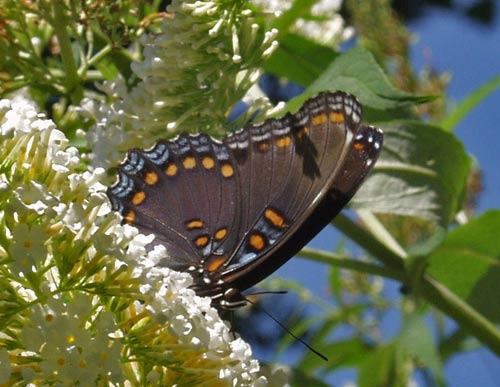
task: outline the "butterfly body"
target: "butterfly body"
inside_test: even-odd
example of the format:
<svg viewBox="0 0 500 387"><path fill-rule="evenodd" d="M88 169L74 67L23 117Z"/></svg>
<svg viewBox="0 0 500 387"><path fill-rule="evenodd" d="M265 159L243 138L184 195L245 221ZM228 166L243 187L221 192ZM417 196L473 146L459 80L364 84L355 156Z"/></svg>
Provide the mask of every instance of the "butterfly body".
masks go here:
<svg viewBox="0 0 500 387"><path fill-rule="evenodd" d="M205 134L190 135L182 134L172 140L160 140L151 150L130 149L126 161L118 167L119 180L108 191L113 208L123 215L125 222L135 225L144 234L154 233L156 237L154 242L165 246L167 254L162 264L176 270L189 272L193 277L193 289L200 295L212 297L215 303L227 308L243 305L247 302L241 292L269 275L294 255L340 212L354 194L375 162L381 149L383 136L381 130L371 126L360 126L362 108L356 98L343 92L324 92L309 100L294 114L287 114L282 118L269 120L259 125L250 125L220 141Z"/></svg>

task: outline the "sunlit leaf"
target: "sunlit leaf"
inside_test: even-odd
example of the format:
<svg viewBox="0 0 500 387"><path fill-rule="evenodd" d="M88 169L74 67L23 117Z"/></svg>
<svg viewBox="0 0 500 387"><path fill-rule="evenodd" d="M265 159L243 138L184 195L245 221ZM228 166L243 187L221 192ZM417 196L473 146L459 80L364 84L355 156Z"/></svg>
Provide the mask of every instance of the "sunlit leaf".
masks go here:
<svg viewBox="0 0 500 387"><path fill-rule="evenodd" d="M428 273L462 298L467 301L485 316L496 322L500 321L500 297L492 296L500 294L500 244L498 239L500 227L500 211L488 211L479 218L455 229L448 234L443 244L430 255Z"/></svg>
<svg viewBox="0 0 500 387"><path fill-rule="evenodd" d="M423 363L423 365L431 369L438 380L442 381L443 378L441 364L437 350L429 329L426 324L422 314L418 313L414 313L411 315L406 317L400 332L396 340L396 343L412 355L417 357L419 361Z"/></svg>
<svg viewBox="0 0 500 387"><path fill-rule="evenodd" d="M460 206L463 195L469 168L469 159L461 143L454 135L444 132L436 127L417 122L389 122L381 125L384 131L384 143L382 153L371 174L351 202L352 207L367 209L377 212L416 217L434 221L445 227L450 223Z"/></svg>

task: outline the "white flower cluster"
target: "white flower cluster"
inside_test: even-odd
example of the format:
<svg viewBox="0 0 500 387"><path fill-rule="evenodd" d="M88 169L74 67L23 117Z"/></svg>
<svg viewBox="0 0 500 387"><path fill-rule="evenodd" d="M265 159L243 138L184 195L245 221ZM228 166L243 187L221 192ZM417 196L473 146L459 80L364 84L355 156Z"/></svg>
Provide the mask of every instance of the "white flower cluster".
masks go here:
<svg viewBox="0 0 500 387"><path fill-rule="evenodd" d="M116 164L121 159L109 151L124 153L134 141L134 146L150 146L154 140L179 131L203 131L220 134L225 132L227 111L257 82L262 72L260 65L277 47L276 30L266 32L253 20L251 11L244 8L245 2L233 2L230 8L225 0L202 1L195 0L174 0L168 8L169 15L164 18L161 33L154 36L143 36L141 42L144 47L144 61L133 64L132 70L141 80L130 92L126 91L123 81L118 80L113 84L105 84L105 89L115 102L111 107L96 107L93 113L97 123L86 136L93 151L93 165L107 168Z"/></svg>
<svg viewBox="0 0 500 387"><path fill-rule="evenodd" d="M336 48L342 43L352 38L354 34L354 28L345 25L343 17L338 13L342 4L342 0L318 0L311 8L310 14L297 19L292 28L293 31L297 33L324 45ZM291 8L294 0L252 0L253 3L265 12L271 12L279 15Z"/></svg>
<svg viewBox="0 0 500 387"><path fill-rule="evenodd" d="M251 356L251 349L240 339L234 339L227 326L210 305L210 300L198 297L189 288L190 276L154 266L166 253L159 247L147 253L145 246L153 239L137 233L135 228L121 224L118 214L112 213L102 183L104 170L80 172L82 164L78 151L70 146L67 138L26 99L0 100L0 255L3 259L0 274L0 327L0 385L88 385L105 386L124 385L137 386L150 385L261 386L266 384L266 379L259 375L259 365Z"/></svg>
<svg viewBox="0 0 500 387"><path fill-rule="evenodd" d="M114 333L117 329L113 314L99 308L99 311L93 310L93 297L83 293L77 293L73 299L63 300L57 297L50 298L48 291L46 304L34 304L29 310L29 323L24 326L21 332L22 341L25 345L26 354L40 355L40 373L29 367L22 368L22 376L25 382L34 383L38 380L56 380L61 385L74 385L76 380L82 385L94 385L98 382L106 379L115 384L123 381L124 377L120 364L122 345Z"/></svg>
<svg viewBox="0 0 500 387"><path fill-rule="evenodd" d="M144 304L137 303L136 307L139 313L143 308L150 312L152 323L165 325L168 321L168 327L180 341L179 346L182 346L185 352L208 349L204 357L207 381L212 379L215 386L219 380L225 380L229 385L238 386L267 386L266 378L258 376L260 368L257 361L251 359L252 353L250 346L240 338L235 338L229 327L219 316L217 310L211 307L211 300L206 297L198 297L193 290L187 288L192 282L191 276L186 273L179 273L157 265L165 255L164 246L156 246L146 259L137 267L138 273L147 278L140 282L146 284L141 287L142 298L148 301ZM218 373L214 374L212 369L217 369Z"/></svg>
<svg viewBox="0 0 500 387"><path fill-rule="evenodd" d="M35 358L39 358L39 369L32 366L21 367L20 377L27 384L41 381L56 381L62 385L69 385L78 380L87 385L106 379L114 383L123 379L120 364L121 343L110 336L117 329L110 313L101 308L94 310L96 297L84 292L69 293L66 280L78 277L69 275L70 270L81 270L86 258L97 251L90 240L110 228L103 221L102 213L109 210L103 187L99 182L103 170L81 173L74 172L80 163L78 150L68 146L69 142L63 133L56 129L54 123L37 112L33 104L20 96L13 100L0 100L0 162L3 168L0 177L2 192L0 199L0 215L2 226L0 248L4 257L4 269L0 275L1 290L10 290L10 302L1 315L2 326L18 327L4 332L0 341L9 339L18 343L17 351L23 350L19 365ZM8 351L3 350L1 358L9 359L9 366L2 360L0 383L6 383L13 375Z"/></svg>

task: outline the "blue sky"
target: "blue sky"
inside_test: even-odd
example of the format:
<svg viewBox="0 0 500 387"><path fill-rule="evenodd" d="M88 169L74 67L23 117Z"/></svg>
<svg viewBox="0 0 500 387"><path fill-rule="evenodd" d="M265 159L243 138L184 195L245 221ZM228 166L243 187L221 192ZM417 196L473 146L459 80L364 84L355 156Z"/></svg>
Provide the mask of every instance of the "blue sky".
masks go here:
<svg viewBox="0 0 500 387"><path fill-rule="evenodd" d="M464 17L438 8L430 8L426 16L410 23L408 27L415 35L416 40L411 49L411 56L415 69L422 70L425 64L430 64L439 72L448 72L452 77L448 89L448 99L453 107L453 101L459 102L487 81L500 74L500 9L496 10L495 25L486 27L479 25ZM500 206L500 91L497 90L470 113L457 127L455 132L464 144L467 151L477 159L483 172L484 191L479 198L478 213ZM484 387L497 386L500 379L500 360L486 350L478 350L452 358L445 369L445 376L450 386L459 387L478 385ZM280 277L293 279L304 283L314 294L322 295L327 287L324 266L298 259L292 259L277 272ZM311 246L330 250L335 247L331 230L324 230L311 242ZM384 337L390 338L399 328L399 315L395 311L383 323ZM328 381L340 386L353 378L353 373L345 372ZM387 293L395 296L399 285L386 282Z"/></svg>
<svg viewBox="0 0 500 387"><path fill-rule="evenodd" d="M452 77L448 90L450 102L460 101L484 83L496 76L500 76L500 9L497 9L496 26L486 27L473 23L469 19L434 8L426 17L409 25L410 30L415 33L418 40L412 48L411 55L415 68L420 69L428 61L426 52L430 52L431 63L439 72L448 71ZM498 168L500 157L498 149L500 145L500 89L493 94L466 117L458 126L455 133L464 143L467 150L476 157L483 171L485 190L479 201L479 210L483 211L492 208L498 207L500 194L500 172Z"/></svg>
<svg viewBox="0 0 500 387"><path fill-rule="evenodd" d="M412 48L411 55L415 68L419 69L429 60L426 56L430 52L430 61L437 70L449 72L452 77L448 89L450 102L462 100L484 83L496 76L500 76L500 9L497 2L495 25L488 27L480 26L463 17L437 9L432 9L427 16L409 25L410 30L416 34L418 40ZM475 157L482 169L484 190L478 201L478 212L481 213L489 209L499 208L500 200L500 90L497 90L472 111L457 127L455 132L464 144L467 151ZM452 358L445 370L449 385L455 387L466 387L475 385L484 387L497 386L500 379L500 360L486 350L479 350Z"/></svg>

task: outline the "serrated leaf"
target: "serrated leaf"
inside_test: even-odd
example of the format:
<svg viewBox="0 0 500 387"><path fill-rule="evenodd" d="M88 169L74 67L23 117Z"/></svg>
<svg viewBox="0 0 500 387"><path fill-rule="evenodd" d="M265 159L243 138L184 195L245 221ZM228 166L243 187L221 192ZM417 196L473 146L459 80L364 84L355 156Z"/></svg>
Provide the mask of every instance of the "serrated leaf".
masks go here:
<svg viewBox="0 0 500 387"><path fill-rule="evenodd" d="M379 66L374 57L368 50L361 48L355 48L338 57L306 90L308 96L324 90L342 90L355 95L361 100L364 105L381 110L399 108L432 100L435 97L425 96L416 96L406 92L399 90L392 86L381 67Z"/></svg>
<svg viewBox="0 0 500 387"><path fill-rule="evenodd" d="M500 211L487 211L480 217L454 229L448 234L443 243L435 252L430 255L428 273L459 296L468 302L486 317L495 322L500 322L500 297L494 296L500 294L500 245L499 241L500 229Z"/></svg>
<svg viewBox="0 0 500 387"><path fill-rule="evenodd" d="M461 142L453 135L433 126L417 122L390 122L379 125L384 129L384 143L381 155L370 176L364 183L351 202L351 206L358 209L366 209L376 212L416 217L435 222L445 228L450 224L461 204L469 169L469 159Z"/></svg>

